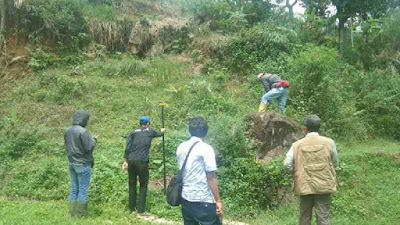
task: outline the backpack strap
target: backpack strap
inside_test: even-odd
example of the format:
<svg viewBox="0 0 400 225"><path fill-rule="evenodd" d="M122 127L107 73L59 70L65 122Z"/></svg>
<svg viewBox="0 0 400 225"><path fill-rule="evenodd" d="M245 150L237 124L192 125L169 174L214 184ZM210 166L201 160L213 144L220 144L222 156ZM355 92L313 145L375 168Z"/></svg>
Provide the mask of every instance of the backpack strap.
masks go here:
<svg viewBox="0 0 400 225"><path fill-rule="evenodd" d="M198 142L199 144L199 141L198 141L194 143L191 147L186 157L183 165L180 171L182 174L184 170L189 156L194 147Z"/></svg>

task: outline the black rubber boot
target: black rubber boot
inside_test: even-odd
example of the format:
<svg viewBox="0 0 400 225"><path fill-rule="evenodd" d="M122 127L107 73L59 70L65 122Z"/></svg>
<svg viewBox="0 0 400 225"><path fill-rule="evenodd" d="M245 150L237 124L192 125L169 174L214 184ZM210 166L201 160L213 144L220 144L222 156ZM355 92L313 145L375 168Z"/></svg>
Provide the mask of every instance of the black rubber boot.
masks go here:
<svg viewBox="0 0 400 225"><path fill-rule="evenodd" d="M88 203L81 203L77 202L76 207L76 216L79 217L87 217L88 215Z"/></svg>
<svg viewBox="0 0 400 225"><path fill-rule="evenodd" d="M70 216L74 217L75 215L76 217L76 209L77 203L76 201L72 201L72 203L70 200L69 205L69 212Z"/></svg>

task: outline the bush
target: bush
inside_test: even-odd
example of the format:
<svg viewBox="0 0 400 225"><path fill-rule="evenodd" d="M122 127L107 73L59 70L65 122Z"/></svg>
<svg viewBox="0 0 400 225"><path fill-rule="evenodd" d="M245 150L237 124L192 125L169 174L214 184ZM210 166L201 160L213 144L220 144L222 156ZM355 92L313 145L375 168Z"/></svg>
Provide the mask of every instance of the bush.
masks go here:
<svg viewBox="0 0 400 225"><path fill-rule="evenodd" d="M239 3L236 1L220 1L206 0L190 1L186 0L184 4L183 11L187 11L192 13L194 17L194 20L200 23L210 23L211 30L215 30L219 28L224 28L230 31L235 31L232 29L240 27L237 25L245 25L249 24L253 25L268 20L273 14L272 9L273 5L267 1L242 1ZM233 24L233 27L228 26Z"/></svg>
<svg viewBox="0 0 400 225"><path fill-rule="evenodd" d="M135 21L126 18L122 19L102 18L92 18L88 20L89 26L89 36L98 44L106 46L107 50L114 52L124 52L128 51L129 45L129 41L131 36L132 30L135 25ZM153 42L152 38L148 38L144 40L145 47L149 47L148 45L152 46ZM143 33L140 27L136 29L139 34ZM147 35L146 30L143 34ZM103 17L107 16L103 14Z"/></svg>
<svg viewBox="0 0 400 225"><path fill-rule="evenodd" d="M57 161L52 158L46 158L46 161L40 164L29 162L25 163L15 162L17 165L13 171L11 171L6 184L3 188L4 194L11 196L22 196L42 200L57 200L64 199L68 191L68 179L67 172L64 165L60 165ZM46 157L45 155L40 157Z"/></svg>
<svg viewBox="0 0 400 225"><path fill-rule="evenodd" d="M23 3L17 14L23 18L20 19L22 28L26 37L32 38L35 43L40 44L46 41L52 45L56 46L63 52L75 52L88 44L88 36L86 35L88 30L87 23L82 13L81 6L81 2L77 0L29 0L24 5Z"/></svg>
<svg viewBox="0 0 400 225"><path fill-rule="evenodd" d="M204 23L209 22L211 30L214 30L218 28L218 21L229 18L229 14L227 13L229 10L229 5L227 2L208 0L200 0L196 1L185 1L183 7L182 11L184 12L188 11L192 13L194 20L200 23Z"/></svg>
<svg viewBox="0 0 400 225"><path fill-rule="evenodd" d="M400 78L398 74L389 68L384 70L377 69L373 71L364 73L354 82L354 88L358 94L356 98L356 105L359 117L361 117L366 123L370 125L370 130L371 134L386 138L395 138L396 140L400 140L400 130L398 129L400 125L400 98L398 91L400 88Z"/></svg>
<svg viewBox="0 0 400 225"><path fill-rule="evenodd" d="M89 198L93 201L97 203L103 203L110 202L115 203L120 202L125 202L128 198L128 176L121 171L121 165L118 161L114 160L110 160L105 157L98 157L95 159L96 164L93 170L93 176L91 184L91 190L89 193Z"/></svg>
<svg viewBox="0 0 400 225"><path fill-rule="evenodd" d="M189 29L186 27L176 28L171 25L167 26L165 26L159 29L159 37L161 42L163 46L164 53L166 53L173 52L178 54L180 53L188 47L191 42L191 38L189 36Z"/></svg>
<svg viewBox="0 0 400 225"><path fill-rule="evenodd" d="M197 79L192 81L188 86L188 88L193 96L191 100L191 110L199 112L203 112L208 114L210 112L223 112L226 114L234 115L238 112L238 108L235 106L234 102L228 99L228 97L221 93L217 94L219 87L217 86L215 87L205 80L201 79Z"/></svg>
<svg viewBox="0 0 400 225"><path fill-rule="evenodd" d="M89 89L88 82L84 80L68 75L65 75L63 71L56 69L51 69L43 72L37 75L34 88L33 86L33 96L39 101L44 101L49 100L54 101L60 104L63 104L71 100L79 99L85 95Z"/></svg>
<svg viewBox="0 0 400 225"><path fill-rule="evenodd" d="M268 61L273 61L280 65L285 65L285 62L278 61L283 53L284 54L290 53L292 49L292 45L296 40L296 34L293 32L284 28L269 26L265 24L263 24L247 29L243 29L238 35L234 36L217 49L215 53L221 64L225 67L236 73L245 74L256 72L256 65Z"/></svg>
<svg viewBox="0 0 400 225"><path fill-rule="evenodd" d="M61 57L57 57L56 54L53 53L49 51L45 51L44 49L37 47L39 48L34 48L32 45L27 48L29 59L28 65L32 68L33 71L37 72L45 69L54 68L67 65L80 64L84 58L84 56L79 54L66 54Z"/></svg>
<svg viewBox="0 0 400 225"><path fill-rule="evenodd" d="M107 76L114 77L112 76L133 77L145 74L147 71L148 63L144 61L139 60L135 58L124 58L120 59L116 59L112 61L115 63L104 63L100 61L98 62L99 64L96 63L96 66L89 69L96 71L101 74Z"/></svg>
<svg viewBox="0 0 400 225"><path fill-rule="evenodd" d="M23 156L33 149L41 140L41 138L38 132L37 128L31 126L20 122L17 117L16 110L17 109L13 108L9 116L4 116L2 121L0 123L0 157L8 157L12 159L16 159Z"/></svg>
<svg viewBox="0 0 400 225"><path fill-rule="evenodd" d="M255 158L238 158L234 161L232 163L230 167L224 167L219 171L221 196L222 194L225 206L239 218L243 218L245 216L254 216L261 209L274 206L277 204L275 198L278 188L290 185L291 177L287 169L283 167L281 159L265 166L256 162Z"/></svg>
<svg viewBox="0 0 400 225"><path fill-rule="evenodd" d="M322 129L330 135L334 135L334 137L344 137L348 136L353 137L366 138L365 127L359 117L355 116L356 110L354 106L355 102L355 94L350 77L356 75L354 68L340 63L336 50L325 47L317 47L309 44L304 51L293 57L289 60L288 68L291 68L287 79L291 82L290 95L290 103L294 108L299 121L303 121L303 116L307 114L316 114L320 116L323 123Z"/></svg>
<svg viewBox="0 0 400 225"><path fill-rule="evenodd" d="M211 126L210 127L209 136L213 143L212 144L216 150L219 163L223 166L230 167L231 163L234 163L236 159L241 158L247 158L253 156L254 150L248 137L245 127L244 121L242 121L236 117L229 116L225 115L216 115L209 118Z"/></svg>

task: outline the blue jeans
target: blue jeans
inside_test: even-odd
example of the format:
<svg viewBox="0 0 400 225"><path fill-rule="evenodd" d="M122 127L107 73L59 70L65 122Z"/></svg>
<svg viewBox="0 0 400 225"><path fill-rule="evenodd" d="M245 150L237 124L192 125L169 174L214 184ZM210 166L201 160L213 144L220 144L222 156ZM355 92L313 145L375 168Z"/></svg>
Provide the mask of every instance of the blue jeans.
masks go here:
<svg viewBox="0 0 400 225"><path fill-rule="evenodd" d="M86 203L87 201L89 187L90 183L91 175L91 165L88 163L71 163L70 161L69 165L69 169L71 182L69 200L72 202L76 201L80 203Z"/></svg>
<svg viewBox="0 0 400 225"><path fill-rule="evenodd" d="M285 112L286 110L286 103L288 98L288 94L289 94L288 88L280 87L278 88L273 88L265 94L263 96L261 100L261 102L265 104L269 104L273 99L277 99L279 105L282 111Z"/></svg>
<svg viewBox="0 0 400 225"><path fill-rule="evenodd" d="M214 203L196 202L190 202L184 199L182 201L182 213L184 221L184 225L199 225L197 224L206 225L221 225L220 221L216 213L216 204Z"/></svg>

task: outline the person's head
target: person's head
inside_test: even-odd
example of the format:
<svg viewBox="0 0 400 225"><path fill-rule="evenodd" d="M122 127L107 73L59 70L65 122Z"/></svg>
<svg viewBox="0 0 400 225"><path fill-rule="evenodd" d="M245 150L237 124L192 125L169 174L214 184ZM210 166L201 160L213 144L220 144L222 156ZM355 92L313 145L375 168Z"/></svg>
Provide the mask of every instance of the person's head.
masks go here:
<svg viewBox="0 0 400 225"><path fill-rule="evenodd" d="M146 116L142 116L142 118L141 116L139 120L140 126L146 126L150 125L150 118Z"/></svg>
<svg viewBox="0 0 400 225"><path fill-rule="evenodd" d="M73 125L78 125L84 127L86 127L87 124L90 116L88 112L82 109L80 109L74 113L73 120Z"/></svg>
<svg viewBox="0 0 400 225"><path fill-rule="evenodd" d="M321 123L321 122L320 118L316 115L306 115L304 119L304 123L306 131L307 132L319 132L320 127Z"/></svg>
<svg viewBox="0 0 400 225"><path fill-rule="evenodd" d="M189 119L189 131L191 135L191 136L195 136L201 138L205 137L207 135L208 131L208 126L207 122L204 118L200 117L197 117Z"/></svg>

